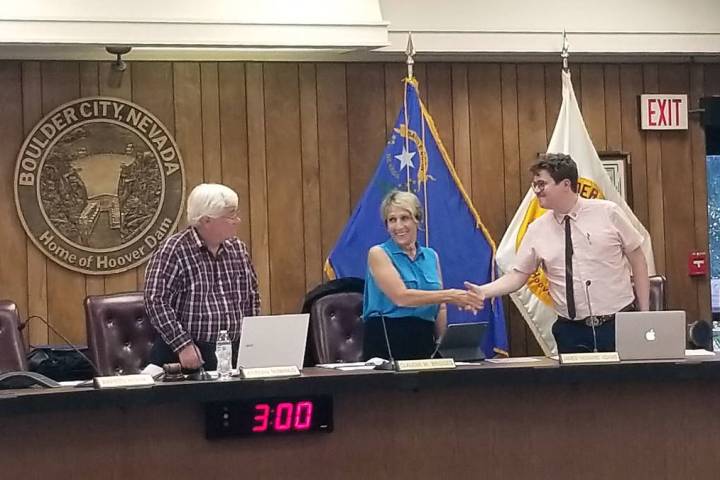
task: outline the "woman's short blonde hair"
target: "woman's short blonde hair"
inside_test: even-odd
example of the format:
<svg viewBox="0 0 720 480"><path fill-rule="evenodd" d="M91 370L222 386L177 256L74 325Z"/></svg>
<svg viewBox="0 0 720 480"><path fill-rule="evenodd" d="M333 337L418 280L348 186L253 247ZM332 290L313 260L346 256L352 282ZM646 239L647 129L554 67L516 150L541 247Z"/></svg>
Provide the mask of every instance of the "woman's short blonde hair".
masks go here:
<svg viewBox="0 0 720 480"><path fill-rule="evenodd" d="M197 226L203 217L217 218L237 210L238 204L238 197L237 193L227 186L220 184L200 184L195 187L188 196L187 205L187 221L190 226Z"/></svg>
<svg viewBox="0 0 720 480"><path fill-rule="evenodd" d="M403 209L409 212L418 223L422 223L423 219L423 212L418 197L413 193L406 191L393 190L385 196L381 204L381 215L384 223L387 223L390 208L395 207Z"/></svg>

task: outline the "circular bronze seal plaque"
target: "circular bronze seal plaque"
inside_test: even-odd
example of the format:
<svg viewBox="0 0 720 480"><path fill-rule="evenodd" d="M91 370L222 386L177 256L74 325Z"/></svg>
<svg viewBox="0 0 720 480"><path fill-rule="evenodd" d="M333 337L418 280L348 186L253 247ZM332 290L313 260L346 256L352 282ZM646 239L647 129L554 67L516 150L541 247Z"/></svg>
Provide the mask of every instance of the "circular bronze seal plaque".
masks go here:
<svg viewBox="0 0 720 480"><path fill-rule="evenodd" d="M89 97L72 101L57 108L44 117L28 135L17 158L14 181L15 198L18 215L27 234L41 251L53 261L69 269L88 274L111 274L134 268L146 260L159 243L173 232L181 215L185 190L184 168L180 153L172 136L159 120L144 108L122 99L106 97Z"/></svg>

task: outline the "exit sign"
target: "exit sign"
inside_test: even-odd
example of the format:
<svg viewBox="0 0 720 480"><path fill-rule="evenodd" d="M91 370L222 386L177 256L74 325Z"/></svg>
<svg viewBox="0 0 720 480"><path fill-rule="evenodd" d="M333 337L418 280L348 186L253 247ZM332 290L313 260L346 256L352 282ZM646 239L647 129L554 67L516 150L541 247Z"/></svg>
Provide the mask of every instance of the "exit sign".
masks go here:
<svg viewBox="0 0 720 480"><path fill-rule="evenodd" d="M646 94L640 96L641 116L641 128L644 130L687 130L688 126L688 118L687 95L676 95Z"/></svg>

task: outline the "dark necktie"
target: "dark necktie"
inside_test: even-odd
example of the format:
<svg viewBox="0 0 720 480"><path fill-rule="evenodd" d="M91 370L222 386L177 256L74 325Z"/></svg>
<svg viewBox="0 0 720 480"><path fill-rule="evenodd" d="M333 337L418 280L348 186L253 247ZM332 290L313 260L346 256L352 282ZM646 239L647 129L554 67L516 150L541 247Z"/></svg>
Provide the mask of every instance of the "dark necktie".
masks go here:
<svg viewBox="0 0 720 480"><path fill-rule="evenodd" d="M565 225L565 263L566 271L565 275L566 289L566 297L569 319L575 319L576 314L575 307L573 277L573 265L572 261L573 253L573 247L572 242L570 216L566 215L564 219Z"/></svg>

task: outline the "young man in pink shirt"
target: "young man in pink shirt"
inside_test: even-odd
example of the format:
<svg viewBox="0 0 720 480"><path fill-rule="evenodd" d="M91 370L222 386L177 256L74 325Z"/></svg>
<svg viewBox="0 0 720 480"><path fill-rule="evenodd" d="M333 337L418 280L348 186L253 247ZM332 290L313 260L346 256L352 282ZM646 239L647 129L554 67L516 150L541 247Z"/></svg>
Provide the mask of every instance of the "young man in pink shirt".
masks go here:
<svg viewBox="0 0 720 480"><path fill-rule="evenodd" d="M467 288L482 297L489 298L507 294L521 288L538 268L542 268L549 282L549 293L559 317L552 329L560 353L603 351L615 351L615 329L614 314L633 309L649 310L649 285L647 265L641 246L643 238L616 203L604 200L582 198L577 194L578 173L577 166L568 154L541 154L531 170L534 176L532 186L541 207L549 210L530 224L519 248L512 270L494 282L479 286L466 282ZM635 293L630 278L634 278Z"/></svg>

